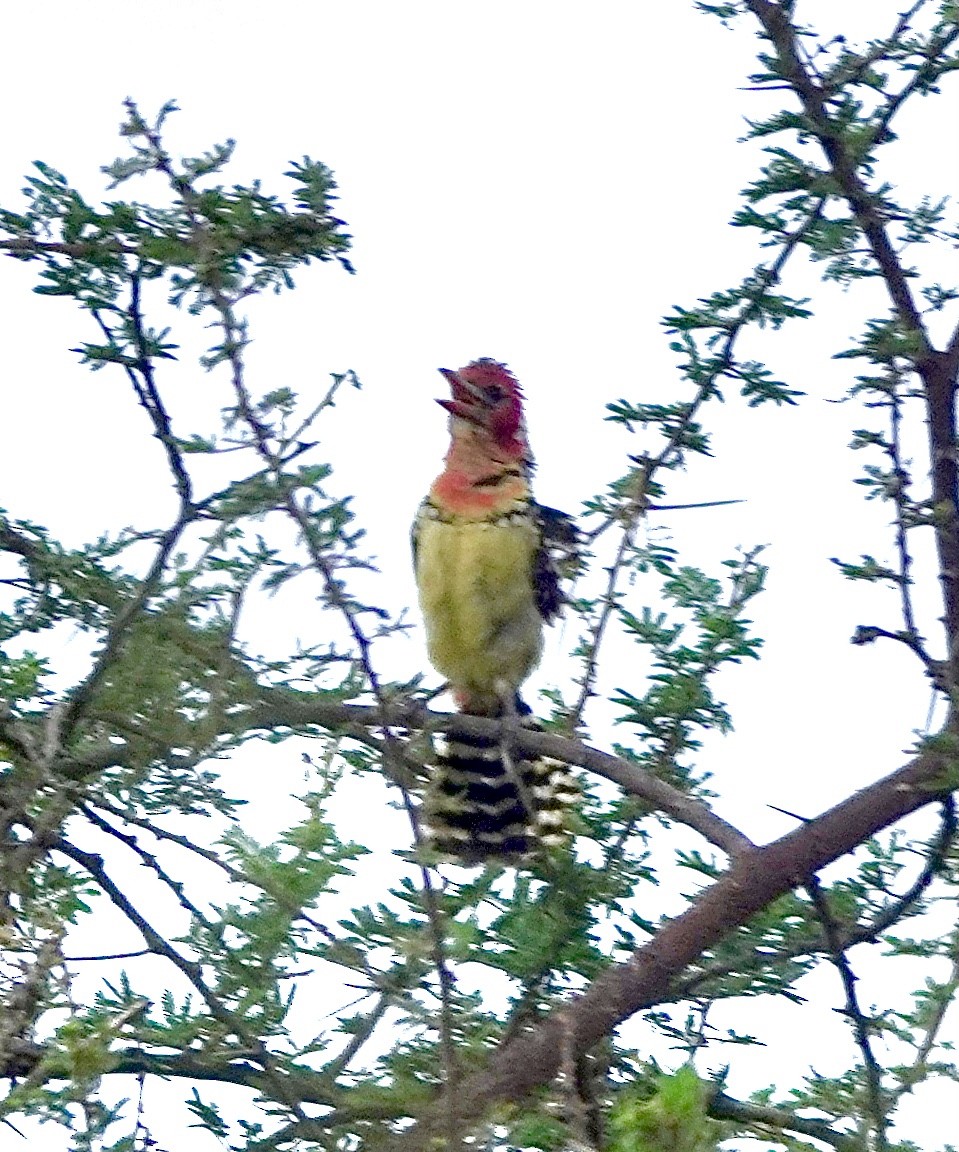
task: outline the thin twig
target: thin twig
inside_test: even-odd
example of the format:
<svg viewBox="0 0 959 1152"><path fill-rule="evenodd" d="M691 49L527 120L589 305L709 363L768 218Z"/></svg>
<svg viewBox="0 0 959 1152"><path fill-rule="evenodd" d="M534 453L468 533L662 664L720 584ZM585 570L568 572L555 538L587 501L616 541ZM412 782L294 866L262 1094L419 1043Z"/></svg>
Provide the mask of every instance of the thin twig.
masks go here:
<svg viewBox="0 0 959 1152"><path fill-rule="evenodd" d="M373 1007L366 1015L360 1025L356 1028L347 1044L338 1056L322 1069L323 1075L333 1081L346 1070L348 1066L361 1049L369 1040L391 1004L391 998L386 994L382 994Z"/></svg>
<svg viewBox="0 0 959 1152"><path fill-rule="evenodd" d="M155 824L146 818L140 817L115 805L107 798L98 794L94 799L88 799L81 809L90 819L95 819L95 809L102 809L125 822L142 828L158 839L175 844L217 866L231 879L238 883L251 883L250 878L224 858L223 853L206 847L187 836L174 833Z"/></svg>
<svg viewBox="0 0 959 1152"><path fill-rule="evenodd" d="M129 363L123 362L124 370L140 404L147 413L154 428L154 434L163 446L182 509L190 508L193 501L192 482L186 467L182 451L172 429L170 417L157 387L153 361L148 348L141 305L141 276L137 269L130 273L131 294L127 314L131 321L137 355L135 370ZM94 310L92 314L112 347L115 343L114 334L98 311Z"/></svg>
<svg viewBox="0 0 959 1152"><path fill-rule="evenodd" d="M158 551L137 592L116 615L92 668L84 680L69 693L62 706L50 712L48 718L48 762L52 760L58 746L68 740L85 704L114 661L130 626L159 588L166 565L184 530L197 517L198 511L193 503L191 482L167 412L156 385L152 360L148 352L140 304L140 277L135 271L130 274L131 298L128 311L138 352L136 368L124 363L124 369L139 401L150 417L156 436L164 447L179 499L179 508L175 522L160 538ZM99 313L94 311L95 318L111 345L115 343L113 334Z"/></svg>
<svg viewBox="0 0 959 1152"><path fill-rule="evenodd" d="M916 626L911 591L911 574L912 558L909 552L907 540L906 513L910 503L907 496L910 479L902 460L901 426L902 420L902 401L895 380L889 398L890 420L890 440L887 450L892 462L894 480L893 499L896 510L896 546L899 564L899 583L902 613L906 634L914 640L920 652L925 653L921 637Z"/></svg>
<svg viewBox="0 0 959 1152"><path fill-rule="evenodd" d="M440 1014L439 1025L440 1047L445 1075L445 1094L451 1098L458 1079L458 1064L456 1048L453 1037L453 1000L455 984L455 976L447 959L444 940L445 934L444 919L433 884L431 870L425 865L420 864L424 908L427 915L433 961L437 972L440 994ZM426 844L419 818L419 813L407 788L402 788L401 793L405 810L410 821L415 847L418 852L425 851ZM456 1136L455 1131L451 1127L446 1134L451 1140Z"/></svg>
<svg viewBox="0 0 959 1152"><path fill-rule="evenodd" d="M890 123L908 99L921 88L926 87L937 79L946 69L944 63L937 60L959 37L959 26L954 23L951 27L947 25L939 36L931 37L922 54L925 58L924 62L912 70L910 78L898 93L889 97L887 106L875 122L875 138L881 142L887 131ZM919 3L908 15L912 15L923 4Z"/></svg>
<svg viewBox="0 0 959 1152"><path fill-rule="evenodd" d="M14 259L48 254L69 256L74 258L87 260L92 257L101 256L106 252L135 256L139 255L138 248L124 244L112 239L80 242L43 241L33 238L20 237L10 240L0 241L0 250Z"/></svg>
<svg viewBox="0 0 959 1152"><path fill-rule="evenodd" d="M78 848L62 837L50 837L48 847L72 860L86 870L105 894L118 909L141 933L151 952L167 960L183 974L204 1000L212 1017L225 1026L249 1047L249 1055L259 1063L279 1102L283 1103L297 1119L304 1118L301 1101L291 1091L287 1078L278 1070L276 1061L261 1038L243 1017L231 1011L205 981L200 963L189 960L177 950L157 931L107 873L101 856Z"/></svg>
<svg viewBox="0 0 959 1152"><path fill-rule="evenodd" d="M930 0L917 0L911 8L899 14L896 24L888 36L877 41L869 51L861 55L850 56L828 72L823 86L826 91L835 92L845 87L857 85L869 69L885 58L890 49L896 46L899 39L909 28L913 19Z"/></svg>
<svg viewBox="0 0 959 1152"><path fill-rule="evenodd" d="M846 999L845 1014L851 1023L857 1044L863 1057L870 1117L875 1131L877 1152L885 1152L888 1148L887 1136L888 1118L887 1099L882 1084L882 1070L874 1053L870 1036L871 1023L862 1011L856 990L856 977L852 970L838 933L838 926L833 918L827 898L817 877L812 875L806 883L806 889L822 925L829 948L831 960L840 975Z"/></svg>
<svg viewBox="0 0 959 1152"><path fill-rule="evenodd" d="M130 627L143 610L147 602L159 589L166 565L184 530L194 518L193 509L182 509L176 521L164 534L154 559L136 594L130 598L116 616L98 653L92 669L84 679L69 692L64 703L48 713L47 762L52 762L68 739L88 700L110 668L120 649Z"/></svg>
<svg viewBox="0 0 959 1152"><path fill-rule="evenodd" d="M114 827L88 805L80 804L80 810L88 820L103 832L122 843L137 855L140 859L173 893L181 906L199 922L209 929L213 925L201 910L188 898L183 882L173 879L162 866L154 855L142 847L135 836Z"/></svg>
<svg viewBox="0 0 959 1152"><path fill-rule="evenodd" d="M672 432L657 457L646 457L636 476L633 494L619 518L623 525L623 532L612 564L609 569L606 587L599 599L601 608L588 640L585 664L578 697L571 713L570 726L574 731L581 723L585 707L593 692L597 674L599 653L611 618L618 602L617 588L634 544L640 522L650 509L648 494L651 483L659 470L670 465L699 409L715 391L716 381L732 367L736 344L743 330L757 315L762 299L780 280L787 262L821 217L826 201L822 196L815 203L800 226L783 237L780 251L772 264L759 268L755 289L730 326L718 355L716 365L699 385L696 394L687 407L682 420ZM589 535L593 543L615 519L609 518Z"/></svg>
<svg viewBox="0 0 959 1152"><path fill-rule="evenodd" d="M142 948L136 950L106 954L99 954L71 956L64 955L63 959L64 963L74 963L104 961L111 961L148 956L154 954L150 948Z"/></svg>
<svg viewBox="0 0 959 1152"><path fill-rule="evenodd" d="M913 1065L916 1072L924 1071L930 1055L937 1042L942 1025L949 1010L954 1007L956 993L959 989L959 930L953 930L949 951L951 962L950 972L945 981L939 986L934 1011L925 1028L922 1040L917 1050ZM909 1084L902 1087L903 1092L911 1089L914 1085L914 1081L910 1080Z"/></svg>

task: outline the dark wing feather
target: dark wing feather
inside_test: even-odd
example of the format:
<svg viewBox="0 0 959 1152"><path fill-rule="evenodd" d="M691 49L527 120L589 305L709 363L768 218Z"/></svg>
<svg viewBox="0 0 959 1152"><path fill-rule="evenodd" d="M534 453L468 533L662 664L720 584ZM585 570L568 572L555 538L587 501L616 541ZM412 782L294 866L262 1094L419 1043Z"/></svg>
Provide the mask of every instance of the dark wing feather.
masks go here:
<svg viewBox="0 0 959 1152"><path fill-rule="evenodd" d="M581 563L581 537L572 517L556 509L534 503L533 508L540 534L540 545L534 563L533 576L536 604L544 620L548 623L555 619L561 612L565 599L561 586L561 580L575 573Z"/></svg>

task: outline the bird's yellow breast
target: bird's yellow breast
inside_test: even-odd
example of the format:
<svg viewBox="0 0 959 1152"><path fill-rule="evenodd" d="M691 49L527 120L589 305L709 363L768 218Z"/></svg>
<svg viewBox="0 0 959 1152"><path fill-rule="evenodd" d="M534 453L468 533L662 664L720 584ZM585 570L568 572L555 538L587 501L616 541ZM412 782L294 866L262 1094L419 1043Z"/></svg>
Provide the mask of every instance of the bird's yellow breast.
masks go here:
<svg viewBox="0 0 959 1152"><path fill-rule="evenodd" d="M539 543L538 530L531 517L524 514L481 520L446 520L427 514L420 517L417 535L416 575L431 662L473 712L498 711L504 687L515 691L538 663L542 648L542 619L534 597L533 566Z"/></svg>

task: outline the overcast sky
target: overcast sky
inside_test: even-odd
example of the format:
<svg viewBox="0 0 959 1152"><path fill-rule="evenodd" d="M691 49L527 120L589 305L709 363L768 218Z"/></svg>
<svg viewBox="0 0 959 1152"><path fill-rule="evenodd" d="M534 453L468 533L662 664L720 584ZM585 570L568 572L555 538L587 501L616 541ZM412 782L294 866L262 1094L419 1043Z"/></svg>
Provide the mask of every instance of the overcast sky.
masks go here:
<svg viewBox="0 0 959 1152"><path fill-rule="evenodd" d="M757 146L737 144L745 119L772 111L774 98L744 91L757 43L748 20L734 33L682 2L288 3L52 0L13 36L9 15L0 102L5 111L0 170L0 205L14 209L30 161L45 159L94 199L105 189L99 168L120 153L121 101L131 95L148 118L170 97L183 109L168 122L171 150L194 155L229 136L239 141L229 181L262 180L266 190L287 196L287 162L307 154L333 167L340 185L340 210L355 238L355 278L328 264L299 275L299 291L254 305L249 366L253 386L324 390L331 372L355 369L365 389L344 395L324 430L339 492L350 492L386 576L383 598L395 606L414 600L407 539L409 521L445 450L445 414L432 402L444 389L436 369L488 355L508 363L525 385L540 498L571 511L620 473L639 442L603 420L604 405L618 398L669 401L686 396L659 320L671 307L736 283L757 259L754 237L726 226L741 188L756 175ZM713 569L738 546L769 545L770 587L753 614L767 642L763 660L723 679L737 732L707 744L721 812L761 839L784 833L792 824L770 804L808 817L897 765L927 713L930 691L904 654L847 644L857 624L898 625L892 596L845 583L827 557L892 554L885 510L864 503L851 481L862 462L843 448L861 418L839 403L856 367L833 359L866 317L885 308L874 286L854 296L816 286L815 274L800 270L795 294L815 293L816 318L743 346L807 396L798 409L748 411L736 401L705 415L716 457L675 478L672 500L739 499L743 504L660 520L687 561ZM72 305L30 295L36 266L0 263L5 436L0 461L0 505L77 543L170 507L159 463L143 447L148 432L122 380L87 374L68 350L94 332ZM954 191L958 177L955 84L901 122L903 142L887 175L904 187L906 200ZM900 5L879 0L819 0L798 7L849 37L888 32ZM173 368L167 383L176 415L221 404L198 368ZM313 642L307 618L268 606L263 631ZM415 635L383 656L392 672L410 676L425 664L421 639ZM930 632L938 607L932 582L922 609ZM628 680L629 665L611 671L608 686ZM547 659L537 683L552 682Z"/></svg>

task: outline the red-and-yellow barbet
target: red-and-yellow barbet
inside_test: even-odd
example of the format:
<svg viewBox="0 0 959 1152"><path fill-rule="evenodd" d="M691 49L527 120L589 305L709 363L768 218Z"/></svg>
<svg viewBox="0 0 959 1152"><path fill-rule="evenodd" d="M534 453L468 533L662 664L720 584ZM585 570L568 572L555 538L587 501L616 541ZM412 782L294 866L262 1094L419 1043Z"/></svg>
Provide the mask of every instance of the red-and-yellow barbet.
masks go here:
<svg viewBox="0 0 959 1152"><path fill-rule="evenodd" d="M484 357L459 370L439 369L451 387L451 398L437 401L450 413L450 445L443 468L419 510L413 529L414 564L431 663L446 678L460 711L484 717L516 717L529 725L528 711L517 691L541 659L544 623L557 617L562 604L557 565L564 559L575 565L577 532L569 516L535 503L529 487L533 461L527 439L519 384L506 366ZM566 838L566 808L578 795L565 767L553 760L525 758L496 737L450 739L426 790L422 815L431 844L441 853L470 863L498 857L517 861Z"/></svg>

